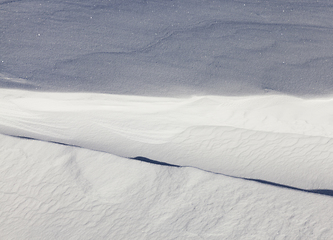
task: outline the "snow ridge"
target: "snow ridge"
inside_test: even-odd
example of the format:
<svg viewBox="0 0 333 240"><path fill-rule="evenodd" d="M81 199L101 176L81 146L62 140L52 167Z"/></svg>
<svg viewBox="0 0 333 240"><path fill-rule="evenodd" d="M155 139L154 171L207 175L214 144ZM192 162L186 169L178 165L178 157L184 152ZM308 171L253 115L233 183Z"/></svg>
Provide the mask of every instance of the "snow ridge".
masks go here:
<svg viewBox="0 0 333 240"><path fill-rule="evenodd" d="M278 95L235 97L212 96L185 98L164 98L95 94L35 93L26 91L2 90L0 124L0 132L7 135L28 137L45 141L61 143L109 153L127 158L141 156L174 165L195 167L209 171L244 178L257 179L302 189L333 189L333 179L330 171L333 167L333 148L332 99L328 98L306 100L293 97Z"/></svg>
<svg viewBox="0 0 333 240"><path fill-rule="evenodd" d="M210 173L215 174L220 174L229 177L240 179L257 182L264 184L265 184L278 187L290 189L304 192L320 194L329 196L333 196L333 190L329 189L315 189L309 190L297 188L285 185L279 184L272 182L267 181L259 179L243 178L227 175L219 173L210 172ZM144 157L140 156L136 156L138 157L130 158L131 159L137 160L145 162L152 164L155 164L164 166L175 167L183 167L185 166L175 165L174 165L167 163L154 160ZM198 169L201 170L203 169Z"/></svg>
<svg viewBox="0 0 333 240"><path fill-rule="evenodd" d="M224 176L251 181L253 181L273 186L285 188L300 191L311 193L322 194L322 195L333 196L333 189L304 189L286 185L268 181L262 179L258 179L242 177L225 174L224 174L222 169L220 173L219 171L206 170L206 167L202 168L196 167L194 164L193 166L189 165L178 165L167 163L170 162L174 162L167 159L167 162L163 162L156 160L150 159L146 157L142 156L135 156L137 157L128 158L131 159L136 160L152 164L171 167L190 167L195 168L199 170L208 172L214 174L220 174ZM66 146L78 148L82 148L82 147L70 144L68 144L60 142L48 141L44 141L46 142ZM43 141L41 140L28 137L18 136L12 136L8 135L8 136L16 138L31 140L38 141Z"/></svg>
<svg viewBox="0 0 333 240"><path fill-rule="evenodd" d="M332 234L333 225L330 220L333 209L333 199L326 196L282 188L278 188L263 184L206 172L193 168L178 168L145 163L118 157L111 154L56 144L0 135L1 164L0 169L0 237L6 239L97 239L116 239L120 236L129 236L133 239L180 239L226 239L253 238L270 239L271 237L296 239L300 237L307 238L329 239Z"/></svg>
<svg viewBox="0 0 333 240"><path fill-rule="evenodd" d="M242 238L271 239L273 235L277 238L328 239L333 235L331 216L333 210L332 185L332 116L331 99L313 99L307 100L282 96L224 97L209 96L179 99L173 98L154 98L116 95L89 94L40 93L25 91L1 90L0 107L0 237L6 239L68 239L74 236L78 239L116 239L120 236L130 236L134 239L237 239Z"/></svg>

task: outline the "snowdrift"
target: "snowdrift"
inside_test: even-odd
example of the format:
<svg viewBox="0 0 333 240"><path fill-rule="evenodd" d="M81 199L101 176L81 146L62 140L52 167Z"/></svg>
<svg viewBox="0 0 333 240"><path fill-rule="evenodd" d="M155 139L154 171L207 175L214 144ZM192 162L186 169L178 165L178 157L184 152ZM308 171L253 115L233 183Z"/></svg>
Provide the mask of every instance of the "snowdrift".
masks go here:
<svg viewBox="0 0 333 240"><path fill-rule="evenodd" d="M184 168L169 167L121 158L111 154L57 144L33 140L21 139L0 135L0 190L0 235L2 239L183 239L329 239L332 235L333 224L331 220L333 205L331 197L271 186L211 173L188 167Z"/></svg>
<svg viewBox="0 0 333 240"><path fill-rule="evenodd" d="M333 167L332 156L333 148L332 99L303 99L280 95L237 97L209 96L179 99L96 94L88 93L38 93L14 90L1 90L2 96L1 103L0 130L3 134L59 143L110 153L122 157L133 158L138 156L175 165L193 167L212 172L238 177L262 180L308 190L319 189L333 189L333 178L330 171Z"/></svg>
<svg viewBox="0 0 333 240"><path fill-rule="evenodd" d="M333 165L333 80L333 5L328 1L287 0L209 1L180 0L166 1L55 0L51 1L36 0L30 1L0 0L0 239L219 239L332 239L333 177L331 173Z"/></svg>

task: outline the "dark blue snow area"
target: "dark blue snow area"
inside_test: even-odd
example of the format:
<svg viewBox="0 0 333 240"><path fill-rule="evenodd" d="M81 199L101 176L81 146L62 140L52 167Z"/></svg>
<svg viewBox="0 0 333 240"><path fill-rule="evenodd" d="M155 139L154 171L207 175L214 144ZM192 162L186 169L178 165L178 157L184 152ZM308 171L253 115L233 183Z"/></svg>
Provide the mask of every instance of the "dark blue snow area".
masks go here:
<svg viewBox="0 0 333 240"><path fill-rule="evenodd" d="M328 94L333 93L333 5L328 1L203 1L196 0L162 1L106 1L102 0L76 1L56 0L52 1L26 0L16 1L0 1L0 87L30 89L45 91L81 91L158 96L180 96L196 94L235 95L260 94L268 92L278 92L301 96Z"/></svg>

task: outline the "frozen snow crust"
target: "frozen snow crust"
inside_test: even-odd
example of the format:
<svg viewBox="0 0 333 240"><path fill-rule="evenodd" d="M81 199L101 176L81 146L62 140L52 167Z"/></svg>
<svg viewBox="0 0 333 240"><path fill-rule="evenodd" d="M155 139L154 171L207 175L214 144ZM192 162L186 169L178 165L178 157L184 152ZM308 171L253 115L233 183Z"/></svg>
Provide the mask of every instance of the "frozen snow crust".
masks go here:
<svg viewBox="0 0 333 240"><path fill-rule="evenodd" d="M26 91L1 89L0 110L0 182L1 186L0 223L0 236L6 239L149 239L327 239L333 235L332 218L333 200L330 196L320 195L298 190L306 190L332 195L333 184L331 171L332 167L333 136L331 98L313 99L303 99L280 95L236 97L211 96L184 98L162 98L84 93L39 93ZM181 167L164 166L131 159L142 155L141 160L153 160ZM254 179L286 187L282 188L247 180Z"/></svg>

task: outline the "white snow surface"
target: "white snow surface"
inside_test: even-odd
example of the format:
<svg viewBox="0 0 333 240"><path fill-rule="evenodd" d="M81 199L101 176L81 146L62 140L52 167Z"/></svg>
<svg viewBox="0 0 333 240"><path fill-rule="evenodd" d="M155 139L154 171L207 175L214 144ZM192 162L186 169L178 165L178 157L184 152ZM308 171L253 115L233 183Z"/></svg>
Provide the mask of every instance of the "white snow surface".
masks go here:
<svg viewBox="0 0 333 240"><path fill-rule="evenodd" d="M85 93L43 93L2 89L0 104L1 177L0 234L2 239L330 239L333 233L332 162L332 98L304 99L280 95L236 97L210 96L194 96L190 98L164 98ZM138 156L180 166L176 167L158 165L131 159ZM305 191L301 189L327 191L331 197ZM255 179L283 185L279 187L248 180Z"/></svg>
<svg viewBox="0 0 333 240"><path fill-rule="evenodd" d="M333 118L332 99L303 99L279 95L236 97L210 96L183 98L164 98L82 93L69 94L61 93L37 93L15 90L1 90L2 96L1 103L0 128L2 133L14 136L22 136L47 141L57 142L110 153L124 157L132 157L143 156L150 159L177 165L194 167L213 172L240 177L260 179L304 189L333 189L333 178L331 171L333 164L332 157L333 145Z"/></svg>
<svg viewBox="0 0 333 240"><path fill-rule="evenodd" d="M333 239L333 94L333 4L326 0L175 0L169 1L147 0L0 0L0 240L43 239L153 239L293 239Z"/></svg>
<svg viewBox="0 0 333 240"><path fill-rule="evenodd" d="M333 201L330 197L284 189L210 173L193 168L175 168L150 164L118 157L110 154L44 142L13 138L1 135L0 140L1 161L0 170L1 201L0 208L0 231L1 239L217 239L331 239L333 226L331 215L333 208Z"/></svg>

